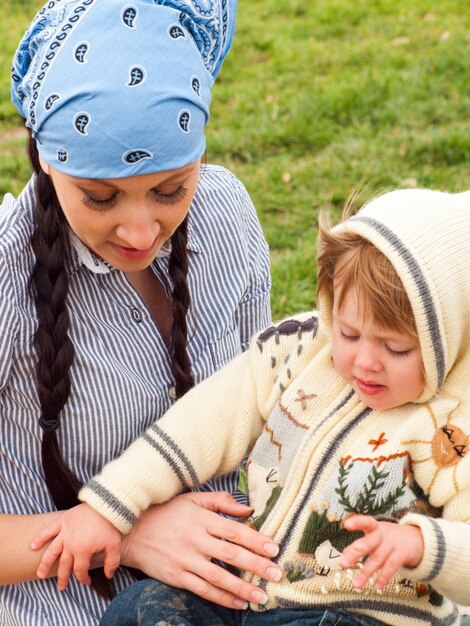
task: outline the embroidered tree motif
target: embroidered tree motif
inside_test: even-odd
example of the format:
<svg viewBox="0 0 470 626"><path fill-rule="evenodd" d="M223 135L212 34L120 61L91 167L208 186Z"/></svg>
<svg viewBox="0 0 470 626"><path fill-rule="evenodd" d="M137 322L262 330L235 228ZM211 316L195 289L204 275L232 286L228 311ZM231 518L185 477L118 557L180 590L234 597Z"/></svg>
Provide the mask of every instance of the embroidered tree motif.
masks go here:
<svg viewBox="0 0 470 626"><path fill-rule="evenodd" d="M327 516L327 510L320 512L314 511L310 514L299 545L299 552L307 554L315 554L318 547L326 542L328 542L334 550L340 553L351 543L363 535L361 531L353 532L342 528L342 520L331 521Z"/></svg>
<svg viewBox="0 0 470 626"><path fill-rule="evenodd" d="M344 548L364 534L360 531L352 532L342 528L341 520L333 520L326 509L320 512L313 510L309 517L299 545L299 552L301 556L314 555L314 560L308 565L299 561L295 563L288 562L284 563L287 580L292 583L309 578L315 575L326 576L330 573L331 569L339 569L339 559Z"/></svg>
<svg viewBox="0 0 470 626"><path fill-rule="evenodd" d="M406 477L404 476L400 485L384 497L380 498L380 493L389 475L385 470L379 471L373 463L371 469L363 488L357 498L355 503L353 503L347 493L348 481L348 476L354 463L351 463L347 468L341 461L339 471L338 488L334 489L339 496L339 501L347 513L354 513L370 515L375 517L386 514L398 501L400 497L404 495L406 484Z"/></svg>
<svg viewBox="0 0 470 626"><path fill-rule="evenodd" d="M266 520L269 514L272 510L278 499L282 491L282 487L278 485L274 488L270 497L267 503L264 511L257 517L252 522L253 526L256 530L260 530L261 527Z"/></svg>

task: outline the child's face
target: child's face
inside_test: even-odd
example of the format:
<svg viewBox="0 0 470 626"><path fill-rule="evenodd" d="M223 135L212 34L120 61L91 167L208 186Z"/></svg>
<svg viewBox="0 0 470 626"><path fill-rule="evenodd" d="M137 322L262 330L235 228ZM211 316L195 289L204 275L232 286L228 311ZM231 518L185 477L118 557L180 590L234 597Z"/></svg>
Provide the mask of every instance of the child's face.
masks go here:
<svg viewBox="0 0 470 626"><path fill-rule="evenodd" d="M417 399L422 393L424 385L424 373L422 357L418 342L410 334L395 329L383 328L376 325L370 316L365 315L354 288L346 292L340 311L333 307L333 327L332 350L333 359L336 369L353 388L365 405L371 408L383 410L395 407ZM337 285L334 289L334 301L337 301Z"/></svg>

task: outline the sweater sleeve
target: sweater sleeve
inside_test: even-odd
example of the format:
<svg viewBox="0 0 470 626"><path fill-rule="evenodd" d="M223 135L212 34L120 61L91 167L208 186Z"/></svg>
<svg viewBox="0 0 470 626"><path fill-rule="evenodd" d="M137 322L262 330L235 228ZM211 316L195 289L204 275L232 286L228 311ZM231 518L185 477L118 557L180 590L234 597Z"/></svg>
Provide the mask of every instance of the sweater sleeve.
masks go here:
<svg viewBox="0 0 470 626"><path fill-rule="evenodd" d="M237 467L245 454L254 444L272 407L284 389L279 380L283 380L286 357L298 344L298 330L303 324L311 330L311 313L306 322L302 321L304 317L289 321L296 331L281 335L276 328L286 328L286 324L266 330L251 341L250 349L190 391L140 437L117 459L106 465L100 474L89 482L79 493L79 498L90 505L124 533L129 532L143 510L154 504L164 502L183 490L198 486L214 475L225 473ZM310 351L306 350L298 362L300 367L305 366Z"/></svg>
<svg viewBox="0 0 470 626"><path fill-rule="evenodd" d="M422 530L425 547L423 558L418 567L402 569L403 574L409 579L430 584L440 594L459 604L470 604L470 587L467 583L470 579L470 523L444 519L437 519L409 512L399 523L417 526ZM466 492L466 498L470 501L470 492Z"/></svg>

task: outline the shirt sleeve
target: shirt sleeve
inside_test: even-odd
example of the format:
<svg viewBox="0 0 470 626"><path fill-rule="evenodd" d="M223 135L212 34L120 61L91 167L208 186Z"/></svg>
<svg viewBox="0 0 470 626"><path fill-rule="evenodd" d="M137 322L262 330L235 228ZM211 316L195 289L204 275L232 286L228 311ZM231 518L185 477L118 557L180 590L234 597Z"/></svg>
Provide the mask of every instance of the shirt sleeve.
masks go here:
<svg viewBox="0 0 470 626"><path fill-rule="evenodd" d="M237 322L240 334L240 340L243 351L247 348L250 340L256 332L268 327L272 320L271 316L270 297L271 284L269 248L265 238L253 203L247 191L241 182L236 178L236 183L241 201L241 230L244 236L246 249L246 255L249 261L249 270L247 287L237 311Z"/></svg>
<svg viewBox="0 0 470 626"><path fill-rule="evenodd" d="M2 392L8 381L13 361L14 348L17 338L19 330L18 308L15 297L14 282L4 252L0 250L0 356L0 392Z"/></svg>
<svg viewBox="0 0 470 626"><path fill-rule="evenodd" d="M248 262L248 273L246 290L235 313L235 320L239 332L241 351L246 350L253 335L263 329L268 327L272 322L270 301L271 279L270 269L269 248L265 238L253 203L245 187L238 179L234 177L234 184L240 203L240 231L244 240L243 245ZM246 504L246 495L238 490L239 478L239 467L228 474L214 478L205 483L200 490L207 491L227 491L240 503Z"/></svg>

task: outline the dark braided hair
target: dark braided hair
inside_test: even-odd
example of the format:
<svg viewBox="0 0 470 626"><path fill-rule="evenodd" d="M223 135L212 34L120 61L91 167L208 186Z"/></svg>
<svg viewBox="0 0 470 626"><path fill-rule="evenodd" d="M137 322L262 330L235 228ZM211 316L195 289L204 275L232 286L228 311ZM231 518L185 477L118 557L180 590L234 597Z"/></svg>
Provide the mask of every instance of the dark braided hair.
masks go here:
<svg viewBox="0 0 470 626"><path fill-rule="evenodd" d="M60 424L60 414L69 396L71 386L70 370L74 357L74 347L68 334L69 316L66 304L68 289L68 275L63 261L69 254L69 242L65 219L51 179L42 169L35 140L30 135L28 152L32 167L36 175L35 182L36 201L35 210L35 229L31 238L31 245L36 258L31 277L31 285L38 316L38 326L34 339L34 343L38 356L36 368L37 387L41 411L39 422L43 432L41 455L43 469L48 490L58 510L67 509L79 504L77 496L81 483L66 463L58 443L57 430ZM172 250L169 262L169 272L172 283L172 310L173 318L170 347L172 369L177 397L183 395L194 383L186 350L187 336L186 314L191 304L187 282L188 261L186 249L187 233L187 220L185 219L172 236ZM93 588L104 597L111 598L115 595L111 582L105 578L101 568L90 572Z"/></svg>
<svg viewBox="0 0 470 626"><path fill-rule="evenodd" d="M52 498L58 509L67 509L78 504L77 495L80 485L77 478L66 464L58 444L57 431L60 420L60 413L68 398L70 390L70 376L69 372L74 356L74 347L68 335L69 319L66 303L68 288L68 277L64 265L64 260L68 247L65 219L62 212L52 183L40 166L35 140L30 139L29 154L32 166L36 174L35 188L36 194L35 219L35 229L31 239L32 248L36 258L31 277L31 281L38 317L38 326L34 339L38 357L36 368L38 395L41 408L40 424L43 430L42 451L42 463L47 485Z"/></svg>
<svg viewBox="0 0 470 626"><path fill-rule="evenodd" d="M186 317L190 304L190 295L187 281L188 265L188 259L186 246L187 240L187 216L172 236L171 241L172 246L169 262L169 273L173 284L172 295L172 325L170 343L171 365L175 383L175 390L177 399L185 394L194 384L194 379L191 372L190 363L186 348L187 342L187 324Z"/></svg>

